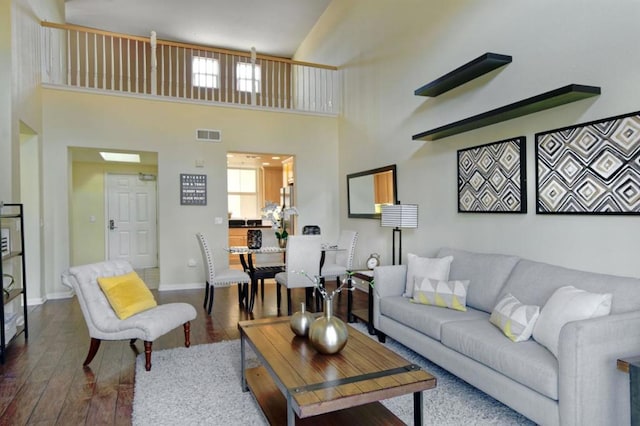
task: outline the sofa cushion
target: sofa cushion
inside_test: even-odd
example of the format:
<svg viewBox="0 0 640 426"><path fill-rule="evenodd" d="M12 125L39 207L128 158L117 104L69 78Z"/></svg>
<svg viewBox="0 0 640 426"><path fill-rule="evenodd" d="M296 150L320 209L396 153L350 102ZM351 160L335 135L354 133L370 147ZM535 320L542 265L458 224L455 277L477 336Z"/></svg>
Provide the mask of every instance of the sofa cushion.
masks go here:
<svg viewBox="0 0 640 426"><path fill-rule="evenodd" d="M457 321L482 319L488 322L489 315L487 313L470 308L465 312L434 306L411 303L410 299L400 296L394 296L390 297L386 297L380 300L380 314L391 318L400 323L416 330L436 340L440 340L442 325L450 321Z"/></svg>
<svg viewBox="0 0 640 426"><path fill-rule="evenodd" d="M528 340L531 336L540 312L540 307L532 305L524 305L516 298L510 294L506 294L496 305L490 316L490 322L496 326L511 340L515 342L520 342Z"/></svg>
<svg viewBox="0 0 640 426"><path fill-rule="evenodd" d="M471 321L453 321L442 324L441 343L450 348L473 359L534 390L554 400L558 400L558 363L556 358L545 348L533 340L530 340L516 344L504 336L501 331L485 320L475 320Z"/></svg>
<svg viewBox="0 0 640 426"><path fill-rule="evenodd" d="M416 281L411 301L415 303L438 306L462 311L466 311L466 297L469 284L469 280L459 281L452 281L434 280L429 278L425 278L420 282Z"/></svg>
<svg viewBox="0 0 640 426"><path fill-rule="evenodd" d="M594 293L612 293L611 314L640 310L640 279L587 272L575 270L549 264L527 260L521 260L515 268L501 294L511 293L523 303L537 305L543 307L556 289L565 286L571 286ZM454 268L456 263L454 258L451 271L452 279L457 279L453 276ZM475 283L474 278L470 277L471 281ZM470 288L470 296L472 290L473 284ZM468 297L467 304L471 304Z"/></svg>
<svg viewBox="0 0 640 426"><path fill-rule="evenodd" d="M449 274L452 257L434 258L430 258L420 257L409 252L408 259L407 276L405 286L405 290L404 297L412 298L414 286L417 279L420 281L425 278L448 281L449 277Z"/></svg>
<svg viewBox="0 0 640 426"><path fill-rule="evenodd" d="M467 299L467 305L489 313L493 310L501 290L514 267L519 262L519 257L506 255L475 253L462 250L447 248L443 248L438 251L437 257L453 256L448 280L471 280L468 292Z"/></svg>
<svg viewBox="0 0 640 426"><path fill-rule="evenodd" d="M611 308L611 293L604 294L592 293L578 289L572 286L566 286L560 288L554 292L542 309L540 316L533 332L534 339L539 343L546 347L557 357L558 351L560 332L563 326L570 321L575 321L609 315Z"/></svg>

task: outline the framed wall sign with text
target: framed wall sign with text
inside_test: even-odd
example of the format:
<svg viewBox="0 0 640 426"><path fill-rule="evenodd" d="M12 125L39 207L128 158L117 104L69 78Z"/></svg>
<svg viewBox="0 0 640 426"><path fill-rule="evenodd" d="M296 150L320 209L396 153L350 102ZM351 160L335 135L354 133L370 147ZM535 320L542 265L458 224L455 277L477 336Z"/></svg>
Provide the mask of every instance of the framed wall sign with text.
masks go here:
<svg viewBox="0 0 640 426"><path fill-rule="evenodd" d="M181 205L198 205L205 206L207 203L207 175L201 174L180 174L180 199Z"/></svg>

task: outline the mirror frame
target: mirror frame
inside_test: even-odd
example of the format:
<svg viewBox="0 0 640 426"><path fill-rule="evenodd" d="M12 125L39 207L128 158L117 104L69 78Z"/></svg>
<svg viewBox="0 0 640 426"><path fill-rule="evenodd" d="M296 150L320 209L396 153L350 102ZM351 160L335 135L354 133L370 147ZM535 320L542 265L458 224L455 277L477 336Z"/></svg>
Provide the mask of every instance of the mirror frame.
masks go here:
<svg viewBox="0 0 640 426"><path fill-rule="evenodd" d="M351 179L371 175L373 175L384 172L392 171L393 200L394 204L398 204L397 179L397 175L396 164L391 165L369 170L350 174L347 175L347 196L348 218L356 218L381 219L381 213L352 213L351 202L351 194L350 190L351 184Z"/></svg>

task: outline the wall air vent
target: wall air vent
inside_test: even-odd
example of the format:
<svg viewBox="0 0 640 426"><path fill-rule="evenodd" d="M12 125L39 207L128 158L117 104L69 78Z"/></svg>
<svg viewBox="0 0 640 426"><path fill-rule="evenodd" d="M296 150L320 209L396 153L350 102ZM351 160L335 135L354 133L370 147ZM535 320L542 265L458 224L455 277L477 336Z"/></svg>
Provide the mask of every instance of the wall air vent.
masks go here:
<svg viewBox="0 0 640 426"><path fill-rule="evenodd" d="M217 142L221 142L222 134L221 130L203 129L196 129L196 141Z"/></svg>

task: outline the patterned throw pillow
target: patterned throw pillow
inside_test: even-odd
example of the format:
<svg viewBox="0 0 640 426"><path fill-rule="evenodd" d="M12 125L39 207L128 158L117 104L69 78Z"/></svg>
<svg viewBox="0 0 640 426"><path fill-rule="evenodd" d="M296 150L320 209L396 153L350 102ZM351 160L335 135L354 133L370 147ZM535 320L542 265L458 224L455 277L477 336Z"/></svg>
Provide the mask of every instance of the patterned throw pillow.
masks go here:
<svg viewBox="0 0 640 426"><path fill-rule="evenodd" d="M540 312L540 308L538 306L522 304L518 299L509 293L502 298L497 304L493 310L490 317L490 322L500 329L508 338L514 342L520 342L528 340L531 336Z"/></svg>
<svg viewBox="0 0 640 426"><path fill-rule="evenodd" d="M467 291L470 281L466 280L462 281L446 281L427 278L420 278L416 277L413 294L411 302L442 307L462 311L466 311L466 299Z"/></svg>

